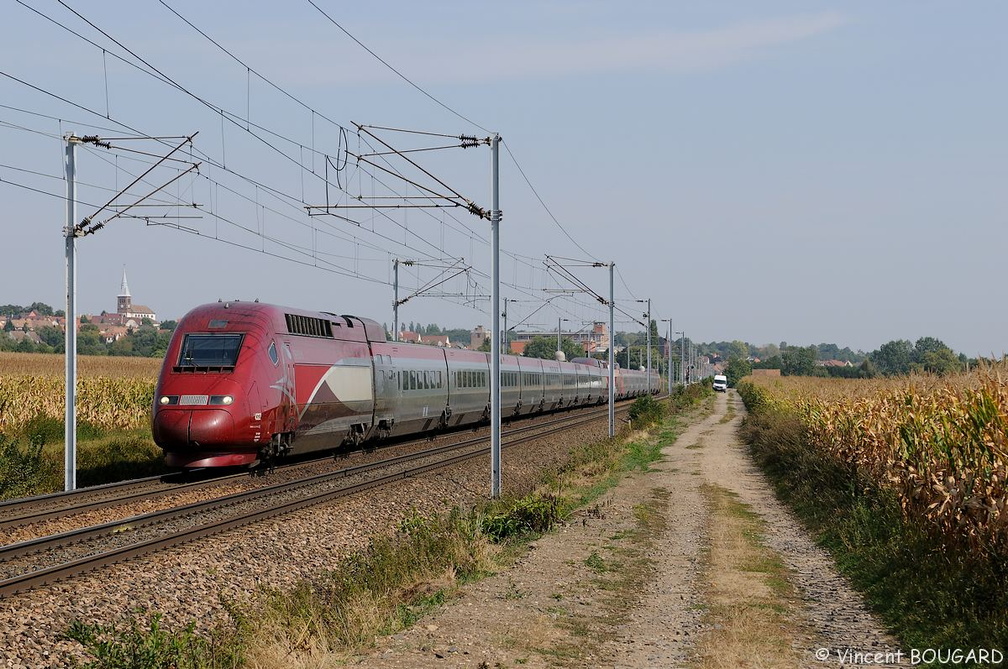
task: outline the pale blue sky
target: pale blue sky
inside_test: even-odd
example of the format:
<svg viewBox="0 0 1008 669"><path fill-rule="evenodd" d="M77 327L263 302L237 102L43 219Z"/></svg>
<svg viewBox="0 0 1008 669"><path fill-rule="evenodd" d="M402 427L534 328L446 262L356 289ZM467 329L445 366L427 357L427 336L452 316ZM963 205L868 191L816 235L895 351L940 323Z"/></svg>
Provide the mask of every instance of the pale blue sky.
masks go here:
<svg viewBox="0 0 1008 669"><path fill-rule="evenodd" d="M868 351L892 339L934 336L970 355L1006 352L1008 314L990 303L1006 241L1006 44L1002 35L1008 9L996 2L679 2L343 3L315 0L333 19L439 101L486 129L499 132L536 189L578 247L558 228L525 183L507 151L501 152L502 270L511 322L527 317L560 283L543 269L544 254L617 263L617 303L639 316L634 299L652 298L653 312L700 341L742 339L756 344L833 342ZM26 0L0 8L0 71L98 112L103 119L1 76L0 179L62 195L61 133L127 135L118 122L150 135L198 134L194 148L205 157L200 178L184 178L162 197L202 204L201 218L177 221L202 236L122 219L79 243L79 306L85 312L113 310L124 263L134 299L173 319L197 304L222 298L255 299L392 320L391 258L462 257L476 268L470 280L455 279L436 290L472 298L426 297L403 305L399 318L460 328L489 323L489 224L463 212L353 210L358 225L303 214L305 204L325 203L325 190L311 169L324 176L324 154L339 155L340 133L319 114L350 128L350 149L359 147L351 122L459 134L487 135L416 91L352 41L307 2L213 3L167 0L167 4L319 115L269 87L155 1L66 4L197 96L275 134L270 142L294 158L284 158L204 105L114 58L135 59L57 2ZM0 182L4 234L0 303L64 302L63 245L64 204L59 199ZM489 152L482 148L413 155L452 187L482 206L489 206ZM144 167L122 154L81 148L77 161L81 200L101 205ZM589 296L563 296L527 319L549 330L560 316L578 322L606 316ZM392 193L351 165L329 180L353 195ZM339 269L333 273L215 241L213 236ZM432 279L434 270L401 273L404 294ZM604 270L578 271L598 293L609 290ZM100 44L95 48L24 7L28 5ZM383 134L400 149L442 141ZM390 176L378 176L400 195L404 188Z"/></svg>

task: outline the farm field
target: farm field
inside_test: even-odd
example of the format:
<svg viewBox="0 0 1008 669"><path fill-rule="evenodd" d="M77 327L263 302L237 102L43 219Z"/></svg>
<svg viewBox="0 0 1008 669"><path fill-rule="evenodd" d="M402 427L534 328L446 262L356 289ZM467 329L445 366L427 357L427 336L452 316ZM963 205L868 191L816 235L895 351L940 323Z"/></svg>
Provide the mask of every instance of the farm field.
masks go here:
<svg viewBox="0 0 1008 669"><path fill-rule="evenodd" d="M78 360L78 383L77 412L78 422L105 431L133 430L145 427L149 421L154 386L161 360L153 358L88 356L80 356ZM64 413L64 356L57 354L27 354L1 352L0 357L0 433L13 434L21 432L33 421L48 419L62 420Z"/></svg>
<svg viewBox="0 0 1008 669"><path fill-rule="evenodd" d="M998 364L950 377L916 376L882 379L823 379L802 377L746 378L737 385L750 413L741 429L753 456L774 483L780 498L786 501L890 627L907 645L919 647L1008 646L1008 577L1003 566L1008 562L1008 492L1004 483L1008 468L1008 392L1004 386L1008 367Z"/></svg>
<svg viewBox="0 0 1008 669"><path fill-rule="evenodd" d="M946 378L926 376L875 380L845 379L828 380L804 377L752 378L750 394L758 397L758 402L796 413L806 428L809 441L855 469L860 476L896 491L903 509L909 515L924 519L929 527L955 545L964 544L974 554L1005 550L1008 495L1004 480L1008 472L1008 392L1002 382L1007 368L1000 366Z"/></svg>

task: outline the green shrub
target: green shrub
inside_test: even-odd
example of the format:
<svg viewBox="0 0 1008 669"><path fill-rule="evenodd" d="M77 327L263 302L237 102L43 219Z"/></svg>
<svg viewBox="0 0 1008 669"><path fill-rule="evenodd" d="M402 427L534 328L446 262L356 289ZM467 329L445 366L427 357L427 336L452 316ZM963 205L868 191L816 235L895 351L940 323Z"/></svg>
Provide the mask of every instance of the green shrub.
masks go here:
<svg viewBox="0 0 1008 669"><path fill-rule="evenodd" d="M661 420L665 415L665 406L650 395L646 395L635 399L629 410L629 417L633 426L642 427L655 424Z"/></svg>
<svg viewBox="0 0 1008 669"><path fill-rule="evenodd" d="M551 495L543 496L532 495L515 501L507 508L500 511L487 513L482 520L481 529L492 541L500 543L512 539L521 539L533 535L548 532L564 515L559 498Z"/></svg>
<svg viewBox="0 0 1008 669"><path fill-rule="evenodd" d="M19 443L0 434L0 499L11 499L31 496L43 491L52 490L59 479L59 471L56 463L42 454L43 444L39 442L33 443L25 449L20 448Z"/></svg>
<svg viewBox="0 0 1008 669"><path fill-rule="evenodd" d="M86 624L75 620L66 634L67 639L78 641L95 659L80 665L84 669L231 669L241 666L239 634L233 631L219 632L203 637L194 633L195 623L191 623L184 629L173 632L165 629L161 623L161 614L151 614L144 625L134 619L124 628L114 625Z"/></svg>
<svg viewBox="0 0 1008 669"><path fill-rule="evenodd" d="M34 444L44 445L50 443L63 441L65 432L63 419L42 414L38 414L31 418L22 428L20 432Z"/></svg>
<svg viewBox="0 0 1008 669"><path fill-rule="evenodd" d="M167 473L169 471L165 463L163 453L151 440L148 436L128 435L111 439L106 443L93 444L78 451L77 464L77 478L79 486L89 486Z"/></svg>

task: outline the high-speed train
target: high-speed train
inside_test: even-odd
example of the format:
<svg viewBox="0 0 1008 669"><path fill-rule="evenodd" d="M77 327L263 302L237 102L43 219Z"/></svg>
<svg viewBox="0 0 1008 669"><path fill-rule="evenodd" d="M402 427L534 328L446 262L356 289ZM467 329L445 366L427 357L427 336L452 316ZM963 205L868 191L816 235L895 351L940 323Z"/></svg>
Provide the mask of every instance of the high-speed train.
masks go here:
<svg viewBox="0 0 1008 669"><path fill-rule="evenodd" d="M153 439L165 452L168 466L187 468L253 465L283 456L486 422L490 415L490 353L388 341L383 327L372 319L251 302L233 301L207 304L195 308L180 320L171 339L155 390L152 423ZM568 362L501 355L501 411L504 419L571 407L600 404L608 400L608 370L600 361L586 358ZM615 369L615 397L622 399L658 392L660 381L655 373L649 389L645 371Z"/></svg>

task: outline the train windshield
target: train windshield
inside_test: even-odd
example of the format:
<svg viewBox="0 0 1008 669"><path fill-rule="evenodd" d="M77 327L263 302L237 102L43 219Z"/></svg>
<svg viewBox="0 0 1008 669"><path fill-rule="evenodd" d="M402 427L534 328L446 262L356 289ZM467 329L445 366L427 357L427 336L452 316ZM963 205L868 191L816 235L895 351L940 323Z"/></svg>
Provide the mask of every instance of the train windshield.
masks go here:
<svg viewBox="0 0 1008 669"><path fill-rule="evenodd" d="M187 334L184 339L178 364L182 367L206 367L215 368L235 366L243 338L243 334Z"/></svg>

